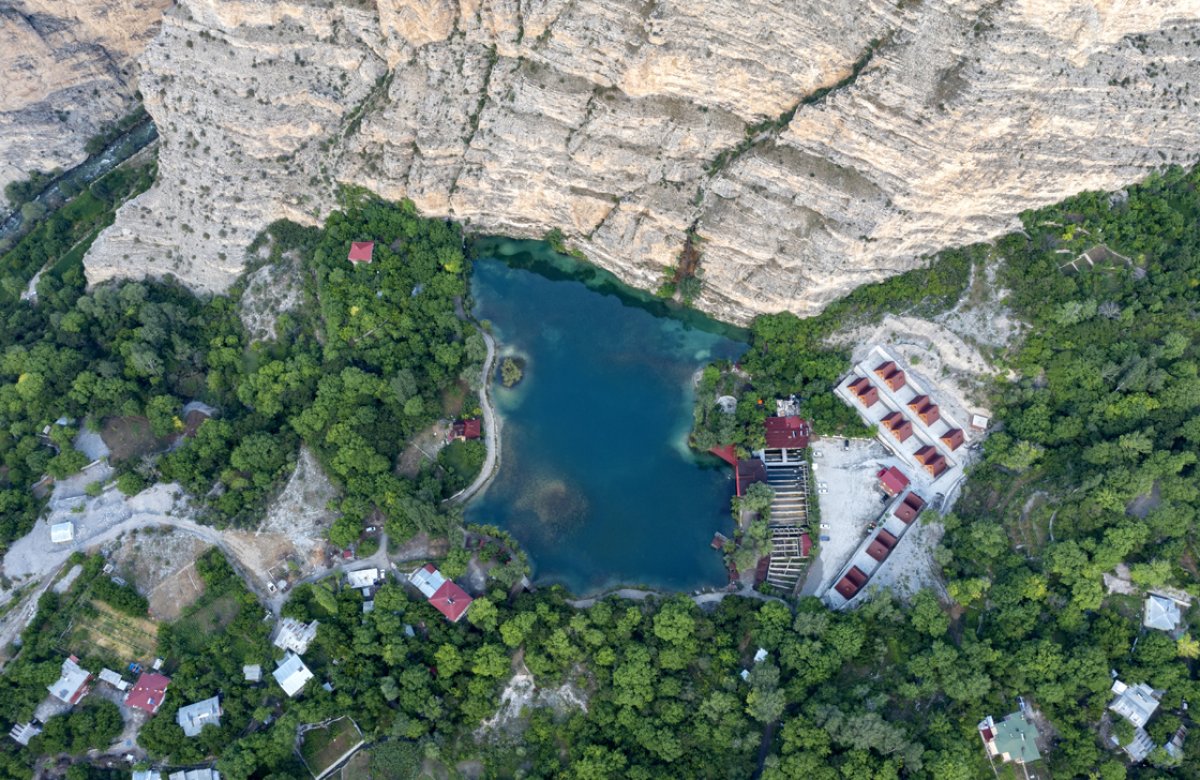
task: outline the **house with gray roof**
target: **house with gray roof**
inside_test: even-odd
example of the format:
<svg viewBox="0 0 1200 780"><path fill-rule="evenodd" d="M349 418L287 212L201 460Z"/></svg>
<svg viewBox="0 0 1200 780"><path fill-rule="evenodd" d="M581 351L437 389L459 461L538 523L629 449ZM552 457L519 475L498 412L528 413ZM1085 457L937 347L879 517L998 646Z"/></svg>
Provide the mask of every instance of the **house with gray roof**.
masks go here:
<svg viewBox="0 0 1200 780"><path fill-rule="evenodd" d="M1147 628L1173 633L1179 630L1182 624L1182 611L1178 602L1173 599L1153 593L1148 595L1144 603L1143 625Z"/></svg>
<svg viewBox="0 0 1200 780"><path fill-rule="evenodd" d="M1024 712L1017 712L1009 715L997 723L990 715L979 724L978 729L990 757L997 758L1006 763L1026 764L1041 758L1037 745L1038 732L1034 723L1028 719Z"/></svg>
<svg viewBox="0 0 1200 780"><path fill-rule="evenodd" d="M208 699L189 705L180 708L177 713L177 722L187 737L193 737L198 736L203 728L210 724L219 727L221 714L219 698L215 696Z"/></svg>

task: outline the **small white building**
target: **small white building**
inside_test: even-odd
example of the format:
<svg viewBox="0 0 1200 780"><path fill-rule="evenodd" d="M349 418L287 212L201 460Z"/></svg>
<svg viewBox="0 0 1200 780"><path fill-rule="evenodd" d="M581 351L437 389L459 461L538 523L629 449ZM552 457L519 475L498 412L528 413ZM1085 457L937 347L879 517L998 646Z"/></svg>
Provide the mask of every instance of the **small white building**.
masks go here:
<svg viewBox="0 0 1200 780"><path fill-rule="evenodd" d="M42 732L41 728L32 724L31 721L23 724L20 723L14 724L9 734L12 739L22 746L28 746L31 739Z"/></svg>
<svg viewBox="0 0 1200 780"><path fill-rule="evenodd" d="M763 648L759 647L756 653L753 658L754 663L756 664L760 663L768 658L769 654L767 650Z"/></svg>
<svg viewBox="0 0 1200 780"><path fill-rule="evenodd" d="M313 674L298 655L289 653L273 673L274 677L289 697L293 697L303 689L307 682L313 678Z"/></svg>
<svg viewBox="0 0 1200 780"><path fill-rule="evenodd" d="M88 691L88 684L92 678L91 673L79 666L77 657L73 655L63 661L60 678L47 688L54 697L67 704L74 705L85 696Z"/></svg>
<svg viewBox="0 0 1200 780"><path fill-rule="evenodd" d="M130 683L124 680L120 674L110 669L104 668L99 673L98 678L103 682L107 683L121 691L125 691L129 689Z"/></svg>
<svg viewBox="0 0 1200 780"><path fill-rule="evenodd" d="M261 665L254 664L256 665L243 665L243 673L245 681L256 683L261 681L262 677L262 672Z"/></svg>
<svg viewBox="0 0 1200 780"><path fill-rule="evenodd" d="M347 584L354 589L366 589L374 587L381 578L381 571L377 568L370 568L354 571L346 572Z"/></svg>
<svg viewBox="0 0 1200 780"><path fill-rule="evenodd" d="M148 769L144 770L134 770L132 773L132 780L163 780L163 776L158 770L152 769Z"/></svg>
<svg viewBox="0 0 1200 780"><path fill-rule="evenodd" d="M73 521L67 521L50 526L50 536L51 542L56 544L69 543L73 541L75 531Z"/></svg>
<svg viewBox="0 0 1200 780"><path fill-rule="evenodd" d="M1178 630L1182 623L1182 613L1179 603L1173 599L1157 594L1149 594L1144 603L1144 610L1143 623L1145 627L1170 633Z"/></svg>
<svg viewBox="0 0 1200 780"><path fill-rule="evenodd" d="M207 768L174 771L168 776L168 780L220 780L220 775L215 769Z"/></svg>
<svg viewBox="0 0 1200 780"><path fill-rule="evenodd" d="M306 652L311 643L315 638L319 622L314 620L307 625L293 618L284 618L280 621L273 644L283 650L298 654Z"/></svg>
<svg viewBox="0 0 1200 780"><path fill-rule="evenodd" d="M214 697L189 705L180 708L177 713L177 722L188 737L198 736L203 728L207 725L219 726L221 711L218 697Z"/></svg>

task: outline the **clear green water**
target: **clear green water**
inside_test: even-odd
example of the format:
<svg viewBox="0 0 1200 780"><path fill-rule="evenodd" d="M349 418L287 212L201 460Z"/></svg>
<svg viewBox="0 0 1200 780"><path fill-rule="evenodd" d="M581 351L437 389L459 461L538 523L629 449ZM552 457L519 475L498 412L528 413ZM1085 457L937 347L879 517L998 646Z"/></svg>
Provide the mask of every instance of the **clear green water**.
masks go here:
<svg viewBox="0 0 1200 780"><path fill-rule="evenodd" d="M478 243L472 286L476 317L491 322L502 349L527 359L526 377L514 390L495 385L494 396L504 426L501 470L487 491L467 508L469 521L495 523L514 534L530 554L538 583L561 583L578 594L594 592L616 584L643 584L680 591L726 583L720 554L709 547L714 531L730 532L729 500L734 489L729 467L714 458L690 452L685 444L691 421L693 374L712 359L738 357L746 348L741 332L691 311L673 311L656 298L626 288L607 272L554 253L542 242L489 239Z"/></svg>

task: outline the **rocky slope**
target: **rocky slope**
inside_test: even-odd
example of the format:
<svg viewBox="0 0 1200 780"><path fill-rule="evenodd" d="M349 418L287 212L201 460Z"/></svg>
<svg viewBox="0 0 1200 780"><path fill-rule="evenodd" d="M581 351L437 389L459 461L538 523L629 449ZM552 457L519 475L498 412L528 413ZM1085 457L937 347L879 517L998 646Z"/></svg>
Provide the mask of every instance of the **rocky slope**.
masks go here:
<svg viewBox="0 0 1200 780"><path fill-rule="evenodd" d="M123 116L135 105L136 59L157 32L161 15L169 0L74 0L68 3L52 0L15 0L0 4L0 73L5 78L0 91L0 190L10 181L27 178L30 172L72 167L85 159L84 144L107 123ZM0 212L5 210L0 197Z"/></svg>
<svg viewBox="0 0 1200 780"><path fill-rule="evenodd" d="M655 287L693 228L703 240L704 308L735 321L766 310L814 311L851 288L911 268L937 248L987 239L1015 226L1015 214L1083 190L1119 188L1163 164L1192 162L1200 145L1200 4L1195 0L1029 0L1010 2L923 0L744 0L389 0L338 4L313 0L180 0L143 56L142 93L162 135L159 183L124 209L87 258L89 278L172 273L199 289L223 290L242 267L245 245L262 226L281 217L313 222L336 204L337 183L359 184L390 198L411 197L425 214L453 217L478 230L536 236L555 226L592 259L638 286Z"/></svg>

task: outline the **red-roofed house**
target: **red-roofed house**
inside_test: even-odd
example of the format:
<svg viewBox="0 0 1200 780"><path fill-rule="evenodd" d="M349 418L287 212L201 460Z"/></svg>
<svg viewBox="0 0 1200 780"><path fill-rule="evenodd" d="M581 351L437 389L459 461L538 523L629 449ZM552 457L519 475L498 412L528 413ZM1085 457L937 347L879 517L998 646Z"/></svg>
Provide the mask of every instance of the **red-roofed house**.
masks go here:
<svg viewBox="0 0 1200 780"><path fill-rule="evenodd" d="M768 417L764 422L766 437L766 449L802 449L807 447L809 429L806 421L796 415L788 417Z"/></svg>
<svg viewBox="0 0 1200 780"><path fill-rule="evenodd" d="M913 430L911 422L900 412L894 412L881 420L881 422L884 426L898 442L902 443L912 436Z"/></svg>
<svg viewBox="0 0 1200 780"><path fill-rule="evenodd" d="M882 364L881 364L875 368L875 373L882 378L884 378L896 370L897 370L896 364L892 361L888 361Z"/></svg>
<svg viewBox="0 0 1200 780"><path fill-rule="evenodd" d="M913 410L926 425L931 425L940 418L940 412L937 405L926 395L920 395L909 401L909 408Z"/></svg>
<svg viewBox="0 0 1200 780"><path fill-rule="evenodd" d="M852 566L848 573L835 585L835 590L847 600L853 598L867 582L869 577L856 566Z"/></svg>
<svg viewBox="0 0 1200 780"><path fill-rule="evenodd" d="M736 448L734 444L729 444L710 448L708 451L736 468L738 461L736 452Z"/></svg>
<svg viewBox="0 0 1200 780"><path fill-rule="evenodd" d="M452 581L444 577L433 564L428 563L409 574L408 579L410 583L417 587L430 603L452 622L458 622L466 612L473 600L470 596Z"/></svg>
<svg viewBox="0 0 1200 780"><path fill-rule="evenodd" d="M964 434L962 430L958 428L954 428L944 433L941 439L951 451L955 450L964 443Z"/></svg>
<svg viewBox="0 0 1200 780"><path fill-rule="evenodd" d="M897 467L893 466L886 469L881 469L877 474L880 486L885 492L892 496L899 495L909 485L909 480Z"/></svg>
<svg viewBox="0 0 1200 780"><path fill-rule="evenodd" d="M881 529L874 540L872 541L867 550L867 554L878 561L882 562L888 557L897 543L897 538L886 530Z"/></svg>
<svg viewBox="0 0 1200 780"><path fill-rule="evenodd" d="M904 371L899 369L893 362L889 361L876 368L875 372L893 392L898 390L906 384L906 376Z"/></svg>
<svg viewBox="0 0 1200 780"><path fill-rule="evenodd" d="M894 511L894 515L907 524L912 522L919 514L925 503L923 499L915 493L909 492L904 498Z"/></svg>
<svg viewBox="0 0 1200 780"><path fill-rule="evenodd" d="M926 445L917 451L914 455L915 459L923 465L926 470L935 477L939 476L947 467L946 461L940 453L931 445Z"/></svg>
<svg viewBox="0 0 1200 780"><path fill-rule="evenodd" d="M452 427L452 437L456 439L469 440L475 440L481 438L481 421L477 417L464 420L456 421Z"/></svg>
<svg viewBox="0 0 1200 780"><path fill-rule="evenodd" d="M370 263L372 260L374 242L352 242L348 256L348 260L355 263Z"/></svg>
<svg viewBox="0 0 1200 780"><path fill-rule="evenodd" d="M735 472L736 492L737 496L744 496L747 489L755 482L767 482L767 472L765 464L758 458L738 460Z"/></svg>
<svg viewBox="0 0 1200 780"><path fill-rule="evenodd" d="M126 697L125 702L128 706L139 709L152 715L156 713L163 703L166 691L171 681L168 677L155 673L142 673Z"/></svg>
<svg viewBox="0 0 1200 780"><path fill-rule="evenodd" d="M855 389L855 394L864 407L869 408L879 401L878 389L865 378L862 381L866 384L859 388Z"/></svg>

